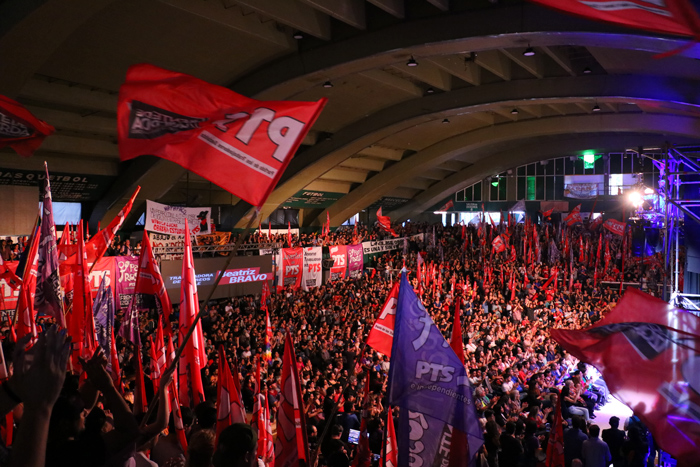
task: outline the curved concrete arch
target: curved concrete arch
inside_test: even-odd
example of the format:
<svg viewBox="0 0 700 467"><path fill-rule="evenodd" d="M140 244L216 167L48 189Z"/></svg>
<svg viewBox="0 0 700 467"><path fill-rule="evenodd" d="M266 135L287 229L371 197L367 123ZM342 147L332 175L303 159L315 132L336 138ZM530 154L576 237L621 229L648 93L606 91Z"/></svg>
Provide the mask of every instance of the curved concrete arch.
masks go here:
<svg viewBox="0 0 700 467"><path fill-rule="evenodd" d="M523 165L569 154L586 149L591 149L604 152L613 152L632 147L662 146L667 142L664 135L646 135L635 133L625 134L585 134L576 136L562 135L554 139L549 139L526 143L518 140L517 148L499 149L493 150L479 162L454 174L420 194L403 206L389 213L394 222L403 222L415 212L421 212L432 207L461 188L466 187L481 180L490 175ZM674 143L689 144L697 144L700 140L700 135L689 139L685 138L674 139Z"/></svg>
<svg viewBox="0 0 700 467"><path fill-rule="evenodd" d="M311 182L361 150L395 133L428 121L466 113L486 111L496 106L516 106L521 104L534 103L547 99L552 103L611 98L628 101L643 100L658 100L700 106L697 82L693 80L639 75L581 76L579 77L554 78L497 83L414 99L385 109L352 124L333 135L332 139L321 142L294 157L275 189L263 207L263 216L267 216L280 205Z"/></svg>
<svg viewBox="0 0 700 467"><path fill-rule="evenodd" d="M565 45L641 50L658 53L675 49L686 43L685 39L655 35L577 18L529 3L521 5L493 8L403 22L392 26L296 54L292 54L264 66L231 84L231 88L245 95L255 96L265 91L263 97L267 99L282 99L328 79L334 79L404 61L412 54L417 58L530 45L534 47ZM691 49L682 55L700 58L700 51ZM298 78L303 84L290 85Z"/></svg>
<svg viewBox="0 0 700 467"><path fill-rule="evenodd" d="M633 114L604 114L592 115L555 117L504 124L473 131L444 140L397 163L373 177L363 184L335 203L328 209L332 225L337 225L385 194L398 187L403 181L418 176L425 171L458 155L470 155L459 159L474 164L481 162L484 149L492 145L509 141L514 142L529 138L563 134L600 133L627 133L631 132L670 135L690 138L700 134L700 118L663 115ZM447 187L448 183L439 182L440 188Z"/></svg>
<svg viewBox="0 0 700 467"><path fill-rule="evenodd" d="M33 2L25 0L10 0L2 3L0 7L0 63L12 64L12 69L0 73L0 94L16 97L27 82L74 31L92 17L117 0L49 0L41 2Z"/></svg>

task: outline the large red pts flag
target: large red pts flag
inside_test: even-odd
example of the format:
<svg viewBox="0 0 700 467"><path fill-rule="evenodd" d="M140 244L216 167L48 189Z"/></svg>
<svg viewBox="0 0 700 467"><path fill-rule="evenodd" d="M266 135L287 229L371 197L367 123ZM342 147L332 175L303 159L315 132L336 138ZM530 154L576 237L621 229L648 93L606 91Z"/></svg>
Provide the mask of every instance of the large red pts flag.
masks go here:
<svg viewBox="0 0 700 467"><path fill-rule="evenodd" d="M620 236L624 235L626 224L625 222L621 222L613 219L609 219L604 222L603 227L613 233Z"/></svg>
<svg viewBox="0 0 700 467"><path fill-rule="evenodd" d="M217 387L217 414L216 437L217 441L223 429L235 423L246 423L246 417L243 403L240 399L234 378L239 378L238 373L233 375L228 361L226 355L223 345L219 345L219 377Z"/></svg>
<svg viewBox="0 0 700 467"><path fill-rule="evenodd" d="M644 30L663 33L685 36L697 37L700 31L700 21L690 1L686 0L530 0L538 3L553 8L589 18Z"/></svg>
<svg viewBox="0 0 700 467"><path fill-rule="evenodd" d="M27 109L17 102L7 97L0 95L0 148L9 146L22 156L27 157L31 156L40 146L46 136L50 135L56 130L52 126L33 116Z"/></svg>
<svg viewBox="0 0 700 467"><path fill-rule="evenodd" d="M170 315L172 311L172 306L168 295L156 260L153 254L149 238L146 233L143 237L140 255L138 263L138 270L136 284L134 293L146 294L155 296L157 307L160 307L165 325L165 331L168 335L172 335L172 328L170 322Z"/></svg>
<svg viewBox="0 0 700 467"><path fill-rule="evenodd" d="M581 360L594 365L602 374L611 392L632 409L652 433L659 446L677 459L679 466L697 465L700 434L700 318L689 312L673 308L665 302L634 289L629 289L614 309L595 325L585 330L551 330L552 336L568 351Z"/></svg>
<svg viewBox="0 0 700 467"><path fill-rule="evenodd" d="M315 102L272 101L268 102L254 100L238 94L226 88L211 84L191 76L166 70L147 64L131 66L120 90L118 106L118 136L121 161L132 159L141 155L153 155L172 161L218 185L224 189L255 206L261 206L275 186L304 137L320 114L326 99Z"/></svg>
<svg viewBox="0 0 700 467"><path fill-rule="evenodd" d="M367 345L371 347L375 350L391 358L391 350L393 342L393 338L399 287L399 282L396 282L392 288L383 307L370 332L367 341Z"/></svg>

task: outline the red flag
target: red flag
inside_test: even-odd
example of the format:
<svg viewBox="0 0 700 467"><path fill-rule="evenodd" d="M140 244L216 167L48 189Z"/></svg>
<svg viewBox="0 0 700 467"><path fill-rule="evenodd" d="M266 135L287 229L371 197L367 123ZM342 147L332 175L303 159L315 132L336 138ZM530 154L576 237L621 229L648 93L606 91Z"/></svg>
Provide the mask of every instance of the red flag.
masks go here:
<svg viewBox="0 0 700 467"><path fill-rule="evenodd" d="M581 205L582 204L579 204L564 218L564 222L566 222L567 226L571 226L577 223L581 223L582 222L582 218L580 213Z"/></svg>
<svg viewBox="0 0 700 467"><path fill-rule="evenodd" d="M603 223L603 219L602 215L600 215L591 222L590 221L589 228L590 230L594 230Z"/></svg>
<svg viewBox="0 0 700 467"><path fill-rule="evenodd" d="M165 344L164 334L161 317L159 317L157 323L155 345L155 364L158 370L159 376L162 376L168 368L166 355L167 351L167 348Z"/></svg>
<svg viewBox="0 0 700 467"><path fill-rule="evenodd" d="M398 237L398 236L391 226L391 221L389 216L382 216L382 208L380 207L377 212L377 221L381 229L390 234L394 237Z"/></svg>
<svg viewBox="0 0 700 467"><path fill-rule="evenodd" d="M558 275L558 272L556 268L554 268L551 275L550 276L547 281L543 284L542 289L542 290L546 290L548 288Z"/></svg>
<svg viewBox="0 0 700 467"><path fill-rule="evenodd" d="M289 221L288 223L287 241L289 249L290 248L292 248L292 241L291 226Z"/></svg>
<svg viewBox="0 0 700 467"><path fill-rule="evenodd" d="M165 332L170 336L172 332L172 328L170 324L170 315L172 311L172 306L163 281L159 268L152 251L150 240L146 232L144 233L142 241L141 250L139 258L136 284L134 289L134 293L138 293L156 296L156 302L162 311L163 321L165 324Z"/></svg>
<svg viewBox="0 0 700 467"><path fill-rule="evenodd" d="M26 335L30 334L35 337L37 336L35 321L36 312L34 308L34 299L36 288L38 261L39 233L39 227L37 226L30 242L29 251L25 265L21 287L16 310L16 337L21 338Z"/></svg>
<svg viewBox="0 0 700 467"><path fill-rule="evenodd" d="M462 334L460 312L461 305L459 297L455 301L455 309L454 314L452 335L450 341L450 345L453 350L463 364L465 363L463 340Z"/></svg>
<svg viewBox="0 0 700 467"><path fill-rule="evenodd" d="M553 212L554 208L547 210L542 212L544 220L545 219L551 217L551 216Z"/></svg>
<svg viewBox="0 0 700 467"><path fill-rule="evenodd" d="M613 219L608 219L603 223L603 227L615 234L622 236L625 230L626 224L625 222L621 222Z"/></svg>
<svg viewBox="0 0 700 467"><path fill-rule="evenodd" d="M148 405L145 388L144 377L144 373L140 346L136 346L136 351L134 357L136 361L136 381L134 393L134 414L138 415L147 413Z"/></svg>
<svg viewBox="0 0 700 467"><path fill-rule="evenodd" d="M217 440L223 430L227 427L235 423L246 423L245 410L234 380L226 355L223 345L219 345L219 375L217 387L217 427L216 425ZM234 378L238 378L237 372Z"/></svg>
<svg viewBox="0 0 700 467"><path fill-rule="evenodd" d="M579 359L595 366L602 374L610 391L634 412L650 430L659 446L677 459L680 465L696 465L700 433L697 428L700 421L700 382L698 378L700 361L697 351L700 345L700 318L686 311L673 308L661 300L634 289L629 289L615 307L593 326L585 330L552 330L551 334L566 350Z"/></svg>
<svg viewBox="0 0 700 467"><path fill-rule="evenodd" d="M277 439L275 445L276 464L283 466L302 466L309 465L309 457L304 408L296 364L296 357L290 333L286 332L281 381L279 386L283 389L280 395L279 406L277 416Z"/></svg>
<svg viewBox="0 0 700 467"><path fill-rule="evenodd" d="M499 235L492 241L493 252L498 253L500 253L506 250L506 246L504 241L501 235Z"/></svg>
<svg viewBox="0 0 700 467"><path fill-rule="evenodd" d="M33 116L27 109L17 102L5 96L0 95L0 148L9 146L22 156L27 157L31 156L39 147L42 143L45 137L51 135L55 130L52 126Z"/></svg>
<svg viewBox="0 0 700 467"><path fill-rule="evenodd" d="M171 407L175 430L177 439L184 453L187 454L188 444L181 411L181 407L178 395L177 386L174 378L169 390L169 394Z"/></svg>
<svg viewBox="0 0 700 467"><path fill-rule="evenodd" d="M367 345L371 347L376 351L391 357L391 349L393 342L393 335L394 329L396 308L397 304L399 287L399 281L393 285L393 286L382 309L369 334L367 341Z"/></svg>
<svg viewBox="0 0 700 467"><path fill-rule="evenodd" d="M158 358L157 353L156 346L153 340L153 336L151 334L149 337L149 342L150 346L149 350L150 366L150 378L152 382L154 390L154 393L158 391L161 375L160 369L158 363ZM165 356L163 352L163 357Z"/></svg>
<svg viewBox="0 0 700 467"><path fill-rule="evenodd" d="M97 345L94 322L92 314L92 298L88 270L88 262L84 245L83 221L78 224L78 247L76 256L77 260L75 271L75 281L72 306L68 321L68 327L73 343L73 360L74 368L80 368L77 358L79 356L85 359L91 358Z"/></svg>
<svg viewBox="0 0 700 467"><path fill-rule="evenodd" d="M265 340L264 359L267 364L269 364L272 362L271 347L271 343L273 335L271 325L269 314L269 312L266 308L266 325ZM263 286L266 287L266 281Z"/></svg>
<svg viewBox="0 0 700 467"><path fill-rule="evenodd" d="M226 88L214 85L188 75L169 71L147 64L129 67L125 82L120 88L118 108L118 133L120 156L122 162L146 154L170 160L199 175L255 206L262 206L281 176L304 137L319 115L326 101L310 102L278 101L262 102L242 96Z"/></svg>
<svg viewBox="0 0 700 467"><path fill-rule="evenodd" d="M351 467L370 467L371 463L371 453L369 445L368 430L367 424L370 419L370 410L371 406L370 401L370 383L369 372L365 371L365 381L362 402L362 414L360 430L360 437L358 443L358 448L352 463Z"/></svg>
<svg viewBox="0 0 700 467"><path fill-rule="evenodd" d="M591 19L607 22L649 31L697 38L700 32L700 21L690 1L684 0L651 1L647 0L531 0L535 2L546 6Z"/></svg>
<svg viewBox="0 0 700 467"><path fill-rule="evenodd" d="M454 203L453 200L450 199L446 204L440 207L437 211L441 211L442 212L447 211L454 207Z"/></svg>
<svg viewBox="0 0 700 467"><path fill-rule="evenodd" d="M561 397L559 397L557 403L554 419L554 425L551 429L546 451L546 467L565 467L563 432L563 421L561 413Z"/></svg>
<svg viewBox="0 0 700 467"><path fill-rule="evenodd" d="M201 321L198 321L195 330L186 344L178 366L180 400L182 404L193 408L198 404L204 401L204 391L201 376L201 369L206 361ZM199 304L192 252L191 240L189 235L185 235L185 240L181 281L180 311L179 316L178 342L184 342L184 338L199 313ZM185 218L185 231L189 233L187 220Z"/></svg>
<svg viewBox="0 0 700 467"><path fill-rule="evenodd" d="M383 467L394 467L398 466L398 451L397 440L394 427L392 411L391 405L388 408L388 414L386 427L386 436L383 448L382 461L380 465Z"/></svg>
<svg viewBox="0 0 700 467"><path fill-rule="evenodd" d="M110 375L114 384L115 388L121 393L123 393L123 387L121 377L121 373L120 368L113 327L110 327L111 331L110 340L110 360L109 364L110 368Z"/></svg>
<svg viewBox="0 0 700 467"><path fill-rule="evenodd" d="M0 255L0 280L4 280L8 286L14 290L16 290L22 285L22 280L16 275L15 270L5 263Z"/></svg>
<svg viewBox="0 0 700 467"><path fill-rule="evenodd" d="M251 425L258 435L258 443L257 456L260 458L264 458L267 447L267 433L265 425L265 414L266 412L265 397L261 392L261 368L260 359L256 357L256 369L255 390L253 396L254 404Z"/></svg>

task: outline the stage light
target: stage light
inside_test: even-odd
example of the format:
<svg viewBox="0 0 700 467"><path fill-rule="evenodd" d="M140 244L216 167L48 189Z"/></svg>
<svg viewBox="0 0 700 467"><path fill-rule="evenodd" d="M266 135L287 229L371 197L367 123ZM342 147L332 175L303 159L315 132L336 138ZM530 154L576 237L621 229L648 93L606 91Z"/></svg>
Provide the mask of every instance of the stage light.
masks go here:
<svg viewBox="0 0 700 467"><path fill-rule="evenodd" d="M642 205L644 201L642 196L640 192L635 190L629 193L628 198L629 202L636 208L638 208Z"/></svg>
<svg viewBox="0 0 700 467"><path fill-rule="evenodd" d="M431 87L429 87L426 91L427 94L433 94L435 92L433 88Z"/></svg>
<svg viewBox="0 0 700 467"><path fill-rule="evenodd" d="M593 112L597 112L601 110L601 109L597 103L592 109Z"/></svg>
<svg viewBox="0 0 700 467"><path fill-rule="evenodd" d="M332 82L329 80L327 81L323 84L324 89L325 88L332 88L333 86Z"/></svg>
<svg viewBox="0 0 700 467"><path fill-rule="evenodd" d="M299 31L295 31L292 37L297 40L300 40L304 38L304 37L303 33Z"/></svg>
<svg viewBox="0 0 700 467"><path fill-rule="evenodd" d="M535 51L534 50L532 47L528 46L526 50L523 52L523 56L530 57L535 55Z"/></svg>
<svg viewBox="0 0 700 467"><path fill-rule="evenodd" d="M519 112L517 108L513 108L511 111L511 114L514 115L518 115Z"/></svg>
<svg viewBox="0 0 700 467"><path fill-rule="evenodd" d="M651 188L646 188L644 192L646 194L653 194L654 192L655 191Z"/></svg>
<svg viewBox="0 0 700 467"><path fill-rule="evenodd" d="M410 67L413 67L418 66L418 62L415 60L413 56L412 55L408 61L407 61L406 65Z"/></svg>
<svg viewBox="0 0 700 467"><path fill-rule="evenodd" d="M593 71L588 67L587 67L583 69L583 74L589 74Z"/></svg>
<svg viewBox="0 0 700 467"><path fill-rule="evenodd" d="M442 122L444 124L450 123L450 120L448 118L444 118Z"/></svg>

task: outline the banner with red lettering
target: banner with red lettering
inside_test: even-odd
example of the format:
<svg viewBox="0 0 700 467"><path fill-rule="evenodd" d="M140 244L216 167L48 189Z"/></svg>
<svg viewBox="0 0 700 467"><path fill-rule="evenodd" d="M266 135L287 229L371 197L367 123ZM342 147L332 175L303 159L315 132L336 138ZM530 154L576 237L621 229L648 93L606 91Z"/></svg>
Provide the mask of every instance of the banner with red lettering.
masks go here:
<svg viewBox="0 0 700 467"><path fill-rule="evenodd" d="M195 207L173 206L162 204L147 199L147 204L144 230L152 232L177 236L184 236L184 232L185 219L187 219L190 231L190 235L198 235L209 234L211 230L211 207Z"/></svg>
<svg viewBox="0 0 700 467"><path fill-rule="evenodd" d="M118 134L120 158L124 161L143 155L154 155L174 162L214 183L255 206L261 206L274 188L301 142L319 115L326 102L325 98L315 102L273 101L262 102L238 94L224 87L213 85L197 78L146 64L129 67L125 82L120 89L118 107Z"/></svg>
<svg viewBox="0 0 700 467"><path fill-rule="evenodd" d="M356 279L360 277L362 273L364 265L363 262L363 248L361 244L356 245L348 245L346 249L347 251L348 269L350 278Z"/></svg>
<svg viewBox="0 0 700 467"><path fill-rule="evenodd" d="M677 459L679 465L697 465L698 446L700 442L700 354L700 318L687 311L674 308L661 300L634 289L629 289L615 307L593 326L583 330L552 330L551 334L566 350L579 359L594 366L600 371L611 392L634 412L649 429L658 445Z"/></svg>
<svg viewBox="0 0 700 467"><path fill-rule="evenodd" d="M19 103L7 97L0 95L0 148L9 146L22 156L27 157L31 156L39 147L46 136L50 135L56 130L52 126L43 121L36 118L24 107Z"/></svg>
<svg viewBox="0 0 700 467"><path fill-rule="evenodd" d="M302 289L305 291L315 288L320 287L322 283L322 247L307 247L303 249L303 262Z"/></svg>
<svg viewBox="0 0 700 467"><path fill-rule="evenodd" d="M649 31L684 36L697 37L700 32L700 21L691 3L687 0L530 0L549 7L591 19L607 22Z"/></svg>
<svg viewBox="0 0 700 467"><path fill-rule="evenodd" d="M333 260L333 264L330 270L330 280L332 281L345 279L347 266L347 247L344 245L336 245L329 248L331 259Z"/></svg>
<svg viewBox="0 0 700 467"><path fill-rule="evenodd" d="M295 290L300 289L302 281L303 259L303 248L282 248L278 257L278 291L291 286Z"/></svg>
<svg viewBox="0 0 700 467"><path fill-rule="evenodd" d="M613 219L608 219L603 223L603 227L615 234L622 236L625 230L626 224L625 222L621 222Z"/></svg>

